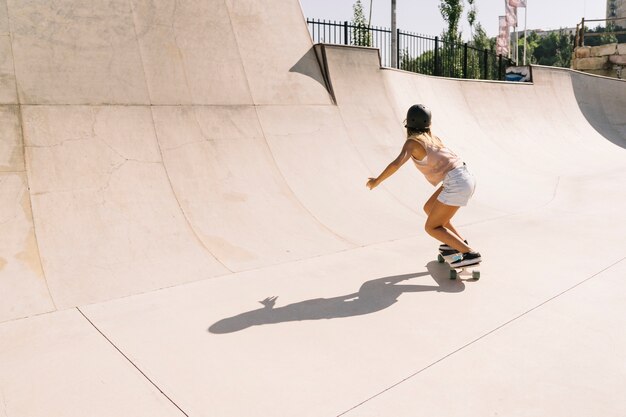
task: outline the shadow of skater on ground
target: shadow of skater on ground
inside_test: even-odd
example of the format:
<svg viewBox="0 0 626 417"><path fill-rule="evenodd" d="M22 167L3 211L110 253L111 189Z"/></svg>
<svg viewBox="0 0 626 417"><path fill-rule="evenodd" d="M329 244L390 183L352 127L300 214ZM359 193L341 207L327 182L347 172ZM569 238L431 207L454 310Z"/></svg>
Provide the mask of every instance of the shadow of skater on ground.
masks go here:
<svg viewBox="0 0 626 417"><path fill-rule="evenodd" d="M343 318L375 313L389 307L397 302L399 297L404 293L434 291L438 292L455 293L462 292L466 287L462 280L451 281L448 277L449 268L444 264L434 261L427 264L427 272L409 274L385 277L365 282L360 288L358 292L331 298L320 298L302 301L282 307L275 308L277 297L269 297L260 302L264 307L231 317L220 320L209 327L208 331L215 334L233 333L254 326L296 321ZM427 285L407 284L409 280L430 275L438 285Z"/></svg>

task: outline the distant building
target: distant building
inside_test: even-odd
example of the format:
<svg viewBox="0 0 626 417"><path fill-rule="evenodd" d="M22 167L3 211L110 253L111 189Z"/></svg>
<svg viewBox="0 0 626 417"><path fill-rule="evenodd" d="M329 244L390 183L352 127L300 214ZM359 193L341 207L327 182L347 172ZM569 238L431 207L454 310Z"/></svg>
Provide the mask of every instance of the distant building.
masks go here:
<svg viewBox="0 0 626 417"><path fill-rule="evenodd" d="M607 0L607 5L606 14L607 18L626 18L626 0ZM622 26L626 26L626 20L617 22L618 25Z"/></svg>
<svg viewBox="0 0 626 417"><path fill-rule="evenodd" d="M557 33L557 34L561 33L567 35L575 36L576 32L576 28L561 28L559 29L550 30L534 29L527 29L527 33L530 37L530 34L535 33L539 36L543 38L548 36L553 33ZM523 38L524 34L524 31L517 31L518 38ZM513 32L512 36L515 36L515 32Z"/></svg>
<svg viewBox="0 0 626 417"><path fill-rule="evenodd" d="M568 35L575 36L576 32L576 28L559 28L561 29L549 30L534 30L533 32L537 33L540 37L544 37L548 36L553 33Z"/></svg>

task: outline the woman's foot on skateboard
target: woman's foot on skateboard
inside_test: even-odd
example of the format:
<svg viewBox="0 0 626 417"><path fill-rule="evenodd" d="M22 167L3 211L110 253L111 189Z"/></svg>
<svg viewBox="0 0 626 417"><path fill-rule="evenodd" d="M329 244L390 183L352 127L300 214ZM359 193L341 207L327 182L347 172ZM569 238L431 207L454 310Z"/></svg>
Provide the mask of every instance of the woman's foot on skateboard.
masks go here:
<svg viewBox="0 0 626 417"><path fill-rule="evenodd" d="M450 263L450 267L457 268L467 266L475 265L479 264L482 260L480 253L476 252L469 252L462 255L462 258L454 262Z"/></svg>

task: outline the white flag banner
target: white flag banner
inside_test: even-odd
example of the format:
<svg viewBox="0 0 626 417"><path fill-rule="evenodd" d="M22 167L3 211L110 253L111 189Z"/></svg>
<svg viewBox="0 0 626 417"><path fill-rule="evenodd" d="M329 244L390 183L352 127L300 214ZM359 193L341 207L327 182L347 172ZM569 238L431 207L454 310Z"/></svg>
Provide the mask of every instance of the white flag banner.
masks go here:
<svg viewBox="0 0 626 417"><path fill-rule="evenodd" d="M511 5L511 1L509 0L505 0L506 19L508 26L515 27L517 27L517 7Z"/></svg>
<svg viewBox="0 0 626 417"><path fill-rule="evenodd" d="M497 39L496 46L496 53L497 55L508 56L509 52L509 39L505 38L499 36Z"/></svg>
<svg viewBox="0 0 626 417"><path fill-rule="evenodd" d="M527 0L509 0L507 1L508 5L509 5L513 7L526 8L527 6Z"/></svg>
<svg viewBox="0 0 626 417"><path fill-rule="evenodd" d="M499 55L508 56L510 47L510 38L509 25L508 27L506 16L499 16L499 34L497 39L496 48L496 53Z"/></svg>
<svg viewBox="0 0 626 417"><path fill-rule="evenodd" d="M499 37L501 37L505 39L510 39L509 27L506 16L499 16Z"/></svg>

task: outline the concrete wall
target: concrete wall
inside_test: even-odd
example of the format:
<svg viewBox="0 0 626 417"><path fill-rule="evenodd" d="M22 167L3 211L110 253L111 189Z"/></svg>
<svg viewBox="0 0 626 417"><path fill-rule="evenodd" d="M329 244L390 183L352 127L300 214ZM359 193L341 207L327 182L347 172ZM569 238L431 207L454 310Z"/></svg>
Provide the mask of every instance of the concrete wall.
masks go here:
<svg viewBox="0 0 626 417"><path fill-rule="evenodd" d="M621 44L614 43L610 44L597 46L584 46L576 48L572 63L572 68L581 71L593 74L617 78L624 78L623 68L626 66L626 44Z"/></svg>

